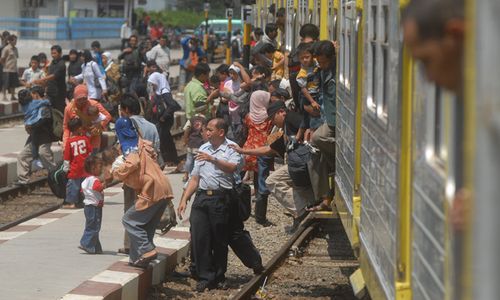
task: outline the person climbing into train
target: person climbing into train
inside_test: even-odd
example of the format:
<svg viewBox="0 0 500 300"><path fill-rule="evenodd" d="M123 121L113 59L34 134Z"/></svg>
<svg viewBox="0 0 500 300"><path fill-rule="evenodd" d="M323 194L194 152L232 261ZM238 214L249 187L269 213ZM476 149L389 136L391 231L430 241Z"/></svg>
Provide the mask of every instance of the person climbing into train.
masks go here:
<svg viewBox="0 0 500 300"><path fill-rule="evenodd" d="M313 153L311 156L311 161L309 165L309 173L315 194L315 198L321 201L309 210L313 211L324 210L330 210L331 202L333 198L333 191L330 187L329 178L335 171L335 146L336 84L335 80L336 68L336 52L334 44L330 41L326 40L316 43L315 48L314 57L317 61L320 69L320 92L323 100L321 113L321 117L324 121L314 132L311 137L311 145L319 149L319 153Z"/></svg>
<svg viewBox="0 0 500 300"><path fill-rule="evenodd" d="M301 68L301 66L297 51L298 47L292 50L288 55L288 67L290 86L292 95L294 102L296 108L299 108L299 104L300 88L297 83L296 78ZM301 43L313 43L319 40L319 29L316 25L312 24L304 24L300 29L299 34Z"/></svg>
<svg viewBox="0 0 500 300"><path fill-rule="evenodd" d="M299 98L300 100L300 109L304 116L304 123L296 138L310 143L311 133L315 131L324 121L321 114L322 106L322 97L320 97L319 82L320 84L319 69L317 62L313 58L313 43L301 43L297 48L299 59L301 63L301 68L296 78L298 86L300 87L301 91Z"/></svg>

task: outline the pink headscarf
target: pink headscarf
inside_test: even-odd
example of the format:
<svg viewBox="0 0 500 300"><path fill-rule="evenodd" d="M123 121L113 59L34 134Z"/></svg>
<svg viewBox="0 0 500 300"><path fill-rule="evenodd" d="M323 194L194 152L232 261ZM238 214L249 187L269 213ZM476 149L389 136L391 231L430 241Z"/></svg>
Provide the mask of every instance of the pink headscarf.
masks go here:
<svg viewBox="0 0 500 300"><path fill-rule="evenodd" d="M255 124L259 124L264 122L268 117L267 112L267 108L269 104L270 100L270 93L262 90L257 91L253 92L250 98L250 118Z"/></svg>

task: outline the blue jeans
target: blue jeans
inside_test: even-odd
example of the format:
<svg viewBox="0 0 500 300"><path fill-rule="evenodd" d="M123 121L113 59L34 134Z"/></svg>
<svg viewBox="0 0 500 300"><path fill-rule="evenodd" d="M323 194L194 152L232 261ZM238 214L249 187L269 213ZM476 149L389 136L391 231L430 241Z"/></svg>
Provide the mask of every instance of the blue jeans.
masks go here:
<svg viewBox="0 0 500 300"><path fill-rule="evenodd" d="M83 182L84 178L79 178L75 179L68 179L68 181L66 187L66 197L65 201L66 203L75 204L79 202L80 201L80 197L81 183Z"/></svg>
<svg viewBox="0 0 500 300"><path fill-rule="evenodd" d="M259 156L258 158L257 156L258 170L258 193L261 195L266 195L270 194L270 192L266 184L266 180L268 177L270 172L271 166L272 166L274 162L274 158L269 156Z"/></svg>
<svg viewBox="0 0 500 300"><path fill-rule="evenodd" d="M130 247L129 258L131 263L135 262L144 254L156 248L153 241L155 230L167 205L167 200L160 200L159 202L144 210L137 211L134 205L129 208L122 219L122 223L130 239Z"/></svg>
<svg viewBox="0 0 500 300"><path fill-rule="evenodd" d="M84 233L80 241L80 245L87 250L92 253L102 253L102 248L101 244L99 240L99 232L101 227L102 219L102 207L99 207L91 205L85 205L84 212L86 220Z"/></svg>

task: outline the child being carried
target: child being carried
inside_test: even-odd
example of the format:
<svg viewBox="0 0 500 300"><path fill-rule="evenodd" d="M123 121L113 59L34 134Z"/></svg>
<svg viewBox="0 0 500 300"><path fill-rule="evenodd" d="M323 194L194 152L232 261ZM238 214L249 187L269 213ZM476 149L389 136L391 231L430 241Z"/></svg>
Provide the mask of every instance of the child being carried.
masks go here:
<svg viewBox="0 0 500 300"><path fill-rule="evenodd" d="M124 163L127 156L132 153L136 153L139 151L138 147L139 137L138 133L130 118L121 117L116 120L115 127L116 132L120 145L122 155L118 156L114 162L111 169L116 169ZM148 191L153 187L154 183L154 179L144 173L141 177L141 192L138 196L138 198L145 201L149 201Z"/></svg>

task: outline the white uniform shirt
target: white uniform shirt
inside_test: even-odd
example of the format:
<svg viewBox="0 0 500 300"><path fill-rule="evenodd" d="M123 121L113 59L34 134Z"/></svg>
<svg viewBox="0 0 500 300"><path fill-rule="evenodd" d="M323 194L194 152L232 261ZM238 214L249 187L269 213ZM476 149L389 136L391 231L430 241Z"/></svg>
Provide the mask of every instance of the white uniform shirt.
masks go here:
<svg viewBox="0 0 500 300"><path fill-rule="evenodd" d="M171 59L170 54L170 50L167 46L163 47L159 44L146 53L147 60L154 60L162 70L162 71L167 72L169 71L169 67Z"/></svg>

